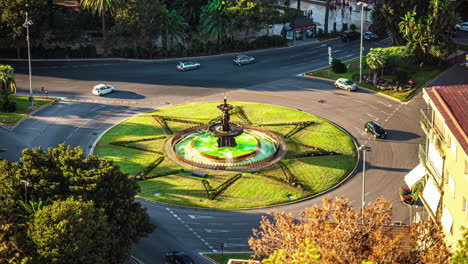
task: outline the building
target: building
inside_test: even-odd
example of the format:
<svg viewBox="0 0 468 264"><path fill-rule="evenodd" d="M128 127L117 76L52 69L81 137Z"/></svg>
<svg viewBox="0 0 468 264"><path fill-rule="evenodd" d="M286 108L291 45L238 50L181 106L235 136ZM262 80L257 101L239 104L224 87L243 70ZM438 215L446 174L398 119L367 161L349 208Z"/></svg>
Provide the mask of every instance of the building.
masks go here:
<svg viewBox="0 0 468 264"><path fill-rule="evenodd" d="M428 107L420 110L420 122L423 130L426 135L426 142L419 145L419 152L420 164L405 177L405 181L413 188L413 192L418 192L430 219L440 222L446 235L447 243L455 248L458 240L462 238L461 226L468 228L468 106L468 85L455 85L449 86L427 88L423 89L423 97Z"/></svg>

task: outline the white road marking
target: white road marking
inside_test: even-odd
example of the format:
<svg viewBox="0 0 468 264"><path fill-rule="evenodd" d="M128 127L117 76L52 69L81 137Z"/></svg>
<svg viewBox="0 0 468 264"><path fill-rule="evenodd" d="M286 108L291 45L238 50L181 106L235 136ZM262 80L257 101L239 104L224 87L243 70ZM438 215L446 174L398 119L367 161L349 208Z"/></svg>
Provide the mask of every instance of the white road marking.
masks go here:
<svg viewBox="0 0 468 264"><path fill-rule="evenodd" d="M205 232L210 233L223 233L230 232L230 230L214 229L205 229L204 228Z"/></svg>
<svg viewBox="0 0 468 264"><path fill-rule="evenodd" d="M366 133L360 129L356 127L355 128L361 136L364 136Z"/></svg>
<svg viewBox="0 0 468 264"><path fill-rule="evenodd" d="M248 246L248 244L242 244L228 243L224 243L224 247L241 247Z"/></svg>
<svg viewBox="0 0 468 264"><path fill-rule="evenodd" d="M364 121L363 119L360 119L361 122L366 123L368 121Z"/></svg>
<svg viewBox="0 0 468 264"><path fill-rule="evenodd" d="M344 112L344 110L337 108L335 109L339 111L341 112Z"/></svg>
<svg viewBox="0 0 468 264"><path fill-rule="evenodd" d="M381 112L382 112L387 115L391 115L388 113L386 113L386 112L381 110Z"/></svg>
<svg viewBox="0 0 468 264"><path fill-rule="evenodd" d="M351 54L343 56L344 58L348 58L354 56L353 54Z"/></svg>
<svg viewBox="0 0 468 264"><path fill-rule="evenodd" d="M367 115L376 121L380 120L379 119L379 118L369 113L367 113Z"/></svg>
<svg viewBox="0 0 468 264"><path fill-rule="evenodd" d="M192 219L204 219L215 218L211 216L198 215L187 215Z"/></svg>
<svg viewBox="0 0 468 264"><path fill-rule="evenodd" d="M377 102L382 104L390 108L392 107L392 104L383 102L378 100L376 100Z"/></svg>

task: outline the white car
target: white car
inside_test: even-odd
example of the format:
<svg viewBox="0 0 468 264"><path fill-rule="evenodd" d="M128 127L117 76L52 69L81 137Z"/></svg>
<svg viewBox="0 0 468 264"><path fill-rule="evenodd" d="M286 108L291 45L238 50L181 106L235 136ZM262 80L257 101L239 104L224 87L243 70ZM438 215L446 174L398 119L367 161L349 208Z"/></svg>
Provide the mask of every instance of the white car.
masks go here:
<svg viewBox="0 0 468 264"><path fill-rule="evenodd" d="M201 67L200 63L196 62L179 62L177 65L177 70L182 71L184 71L194 69L199 69Z"/></svg>
<svg viewBox="0 0 468 264"><path fill-rule="evenodd" d="M338 88L343 89L348 91L352 91L357 90L358 86L353 82L348 79L344 78L338 78L334 84L335 87Z"/></svg>
<svg viewBox="0 0 468 264"><path fill-rule="evenodd" d="M464 22L461 24L457 24L455 27L457 30L468 31L468 22Z"/></svg>
<svg viewBox="0 0 468 264"><path fill-rule="evenodd" d="M366 32L364 32L363 39L369 41L373 41L379 39L379 36L376 34L372 32L368 31Z"/></svg>
<svg viewBox="0 0 468 264"><path fill-rule="evenodd" d="M101 84L99 84L93 87L92 93L95 95L97 95L101 96L115 91L115 88L113 86L109 85Z"/></svg>

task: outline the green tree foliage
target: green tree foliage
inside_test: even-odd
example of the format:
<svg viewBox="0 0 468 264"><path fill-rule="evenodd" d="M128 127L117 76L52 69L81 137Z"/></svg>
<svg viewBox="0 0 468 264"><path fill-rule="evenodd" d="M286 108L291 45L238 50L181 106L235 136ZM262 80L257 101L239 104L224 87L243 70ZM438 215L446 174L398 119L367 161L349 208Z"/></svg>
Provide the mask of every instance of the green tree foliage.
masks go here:
<svg viewBox="0 0 468 264"><path fill-rule="evenodd" d="M403 38L407 41L407 45L413 50L418 61L423 62L436 63L446 58L449 54L451 40L445 32L445 30L449 28L454 24L453 20L456 16L454 13L453 6L449 0L430 0L429 11L426 15L421 15L417 13L417 9L415 6L412 11L406 13L398 25Z"/></svg>
<svg viewBox="0 0 468 264"><path fill-rule="evenodd" d="M373 84L376 85L379 70L382 70L382 76L385 63L385 57L378 51L372 48L370 52L366 54L365 59L370 71L372 71L373 75Z"/></svg>
<svg viewBox="0 0 468 264"><path fill-rule="evenodd" d="M457 250L451 260L451 264L468 264L468 231L467 227L462 229L463 234L463 238L458 241Z"/></svg>
<svg viewBox="0 0 468 264"><path fill-rule="evenodd" d="M193 0L189 1L183 0L175 0L174 5L174 7L177 13L184 18L185 21L189 24L191 29L193 30L197 28L200 22L200 16L202 11L202 7L208 4L208 0Z"/></svg>
<svg viewBox="0 0 468 264"><path fill-rule="evenodd" d="M105 18L107 13L113 14L116 8L117 4L119 4L119 0L80 0L80 3L83 8L84 9L89 11L94 14L98 14L102 19L103 45L104 43L104 53L106 53L107 44L106 39L106 27Z"/></svg>
<svg viewBox="0 0 468 264"><path fill-rule="evenodd" d="M161 30L161 34L163 38L163 49L166 50L168 46L173 44L174 40L181 42L187 38L187 34L188 24L185 22L183 17L178 15L175 10L168 10L164 4L162 7L162 17L160 23Z"/></svg>
<svg viewBox="0 0 468 264"><path fill-rule="evenodd" d="M49 263L79 264L80 263L108 263L108 256L113 253L109 251L112 243L110 235L110 229L106 214L103 209L97 209L94 205L92 201L85 202L68 199L65 201L56 201L51 205L42 208L36 213L33 221L30 226L30 236L36 247L39 258L38 262Z"/></svg>
<svg viewBox="0 0 468 264"><path fill-rule="evenodd" d="M200 30L201 34L209 38L216 39L217 46L217 50L219 51L220 42L224 37L232 35L233 18L229 14L227 10L229 6L228 3L222 0L211 0L208 4L202 8L201 21L200 26Z"/></svg>
<svg viewBox="0 0 468 264"><path fill-rule="evenodd" d="M31 39L41 36L40 28L44 26L49 12L47 8L47 2L43 0L0 0L0 36L2 36L2 40L6 41L11 45L15 45L18 49L18 59L20 55L19 50L20 47L24 47L26 43L26 30L23 25L27 11L29 14L29 19L33 20L34 24L30 29L30 35Z"/></svg>
<svg viewBox="0 0 468 264"><path fill-rule="evenodd" d="M9 102L8 98L12 93L16 93L16 84L14 76L14 70L12 66L8 65L0 65L0 85L2 100L2 102L7 103Z"/></svg>
<svg viewBox="0 0 468 264"><path fill-rule="evenodd" d="M23 156L18 163L0 160L0 213L0 220L4 219L5 224L16 223L20 226L33 217L28 217L29 213L15 201L24 199L24 187L20 183L21 179L30 182L33 186L27 189L29 199L37 201L61 201L71 198L85 202L92 202L96 210L101 210L106 215L109 226L108 239L108 249L104 257L107 263L121 263L129 257L132 244L137 242L141 237L151 233L154 227L149 222L149 216L139 203L135 202L134 197L140 189L137 183L119 170L118 166L114 166L110 161L102 160L93 156L86 156L80 148L72 149L61 144L58 148L49 148L47 154L40 148L23 150ZM19 247L28 256L35 257L34 247L30 247L27 241L22 241Z"/></svg>

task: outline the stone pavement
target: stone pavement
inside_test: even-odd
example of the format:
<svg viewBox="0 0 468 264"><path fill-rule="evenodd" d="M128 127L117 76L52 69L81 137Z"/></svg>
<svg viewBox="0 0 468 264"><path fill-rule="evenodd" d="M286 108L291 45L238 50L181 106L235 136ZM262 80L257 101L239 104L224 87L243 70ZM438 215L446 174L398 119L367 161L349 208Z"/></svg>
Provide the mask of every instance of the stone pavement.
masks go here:
<svg viewBox="0 0 468 264"><path fill-rule="evenodd" d="M358 30L360 30L361 8L357 6L355 1L346 0L352 8L352 12L349 12L349 9L345 9L342 16L342 8L338 5L336 11L329 11L329 31L333 31L333 23L336 22L336 28L339 32L342 28L342 23L348 23L348 29L351 24L355 24ZM312 10L312 16L313 20L317 23L318 27L323 29L325 18L325 10L326 8L324 3L319 1L307 0L301 0L301 10L306 13L310 10ZM364 11L364 30L368 30L367 29L371 23L370 15L371 11ZM298 6L296 1L291 1L290 7L294 8ZM370 3L370 8L372 5Z"/></svg>

